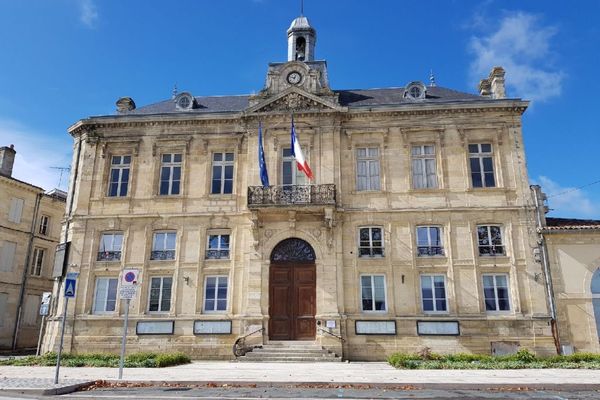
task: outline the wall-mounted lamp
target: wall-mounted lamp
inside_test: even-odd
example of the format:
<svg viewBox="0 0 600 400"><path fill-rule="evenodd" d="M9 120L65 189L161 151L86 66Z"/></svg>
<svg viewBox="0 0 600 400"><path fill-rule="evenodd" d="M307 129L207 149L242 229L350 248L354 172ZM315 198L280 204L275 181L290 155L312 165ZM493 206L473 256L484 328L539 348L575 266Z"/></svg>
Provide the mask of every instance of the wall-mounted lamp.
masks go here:
<svg viewBox="0 0 600 400"><path fill-rule="evenodd" d="M183 279L188 286L189 284L189 280L191 279L187 276L184 276Z"/></svg>
<svg viewBox="0 0 600 400"><path fill-rule="evenodd" d="M537 282L538 282L541 275L541 273L534 273L534 281Z"/></svg>

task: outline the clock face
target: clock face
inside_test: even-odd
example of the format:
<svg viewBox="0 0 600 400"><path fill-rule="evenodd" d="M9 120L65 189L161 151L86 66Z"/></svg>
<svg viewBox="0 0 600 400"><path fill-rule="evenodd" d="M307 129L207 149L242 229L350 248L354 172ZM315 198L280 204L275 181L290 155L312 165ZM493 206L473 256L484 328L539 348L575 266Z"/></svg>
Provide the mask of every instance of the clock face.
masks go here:
<svg viewBox="0 0 600 400"><path fill-rule="evenodd" d="M295 71L292 72L287 75L287 81L291 84L295 84L293 85L300 83L300 82L302 78L301 74Z"/></svg>
<svg viewBox="0 0 600 400"><path fill-rule="evenodd" d="M189 98L185 96L180 98L178 103L179 105L179 107L184 108L184 109L189 107L190 103L191 103Z"/></svg>

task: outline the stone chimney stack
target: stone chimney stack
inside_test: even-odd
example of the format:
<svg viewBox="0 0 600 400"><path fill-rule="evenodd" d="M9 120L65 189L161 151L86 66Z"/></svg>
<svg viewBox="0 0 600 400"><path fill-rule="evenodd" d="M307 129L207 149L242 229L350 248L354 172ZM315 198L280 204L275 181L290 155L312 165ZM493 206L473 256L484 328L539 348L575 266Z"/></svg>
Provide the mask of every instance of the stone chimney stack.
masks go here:
<svg viewBox="0 0 600 400"><path fill-rule="evenodd" d="M11 177L12 175L14 160L16 153L14 149L14 145L11 144L10 146L5 146L0 148L0 174L6 176Z"/></svg>
<svg viewBox="0 0 600 400"><path fill-rule="evenodd" d="M506 98L505 81L505 70L499 66L495 66L491 71L488 78L481 80L478 87L480 95L486 97L490 97L493 99L501 99Z"/></svg>

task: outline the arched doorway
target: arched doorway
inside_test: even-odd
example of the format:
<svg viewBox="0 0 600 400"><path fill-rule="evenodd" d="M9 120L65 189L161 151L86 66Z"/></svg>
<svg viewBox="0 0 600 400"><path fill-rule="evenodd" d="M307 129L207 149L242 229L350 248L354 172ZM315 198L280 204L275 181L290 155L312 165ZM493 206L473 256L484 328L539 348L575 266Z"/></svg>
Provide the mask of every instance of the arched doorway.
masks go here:
<svg viewBox="0 0 600 400"><path fill-rule="evenodd" d="M592 303L593 307L598 339L600 340L600 267L594 273L592 277L591 284Z"/></svg>
<svg viewBox="0 0 600 400"><path fill-rule="evenodd" d="M315 253L310 244L303 240L296 238L289 238L278 243L271 253L269 281L269 339L274 340L314 340L316 331L315 319L316 307L316 276Z"/></svg>

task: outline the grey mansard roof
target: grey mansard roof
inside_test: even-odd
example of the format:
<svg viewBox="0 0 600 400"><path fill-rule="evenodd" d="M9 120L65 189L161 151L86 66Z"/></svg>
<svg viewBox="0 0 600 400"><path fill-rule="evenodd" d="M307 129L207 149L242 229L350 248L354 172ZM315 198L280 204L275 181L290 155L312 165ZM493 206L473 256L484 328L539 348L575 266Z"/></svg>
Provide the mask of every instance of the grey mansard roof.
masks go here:
<svg viewBox="0 0 600 400"><path fill-rule="evenodd" d="M409 104L432 104L450 102L491 101L489 98L436 86L429 86L426 99L418 101L404 99L404 87L390 88L343 90L334 90L339 96L340 105L350 108L370 107ZM194 97L197 104L194 109L183 113L207 113L240 112L249 107L249 95L234 95L230 96L206 96ZM130 115L144 115L178 113L183 112L176 109L173 99L171 99L140 107L125 114Z"/></svg>

